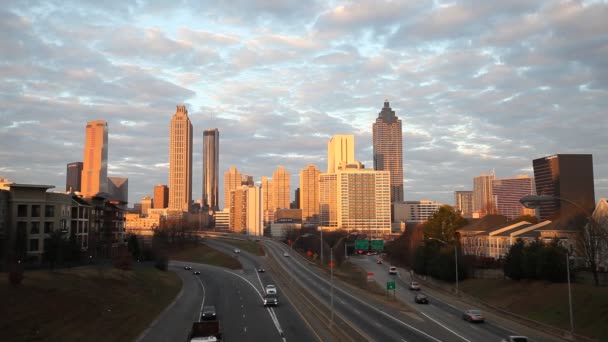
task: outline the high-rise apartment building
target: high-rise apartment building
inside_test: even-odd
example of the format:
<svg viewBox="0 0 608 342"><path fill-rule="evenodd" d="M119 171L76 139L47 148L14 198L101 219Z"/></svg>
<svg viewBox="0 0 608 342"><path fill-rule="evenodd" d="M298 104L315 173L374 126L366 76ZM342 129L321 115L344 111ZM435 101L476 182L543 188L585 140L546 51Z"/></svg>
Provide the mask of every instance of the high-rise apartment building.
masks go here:
<svg viewBox="0 0 608 342"><path fill-rule="evenodd" d="M110 199L117 200L126 204L128 203L128 178L122 177L108 177L108 192L110 195Z"/></svg>
<svg viewBox="0 0 608 342"><path fill-rule="evenodd" d="M163 209L168 207L169 188L165 185L164 184L161 184L154 186L154 191L153 208L156 209Z"/></svg>
<svg viewBox="0 0 608 342"><path fill-rule="evenodd" d="M66 192L74 191L75 192L80 192L81 188L81 179L83 167L83 162L75 162L67 164L66 175Z"/></svg>
<svg viewBox="0 0 608 342"><path fill-rule="evenodd" d="M310 163L300 171L300 196L299 203L302 210L302 223L311 223L315 224L319 222L319 185L320 169Z"/></svg>
<svg viewBox="0 0 608 342"><path fill-rule="evenodd" d="M465 218L472 218L473 206L473 191L454 191L454 206L455 210L461 214Z"/></svg>
<svg viewBox="0 0 608 342"><path fill-rule="evenodd" d="M192 157L193 135L193 128L185 106L178 105L175 113L170 123L170 144L169 157L170 161L169 182L169 202L168 207L172 210L180 210L187 213L190 209L192 194Z"/></svg>
<svg viewBox="0 0 608 342"><path fill-rule="evenodd" d="M490 214L495 214L496 212L493 194L492 189L492 182L495 178L493 171L490 175L483 174L474 178L473 191L473 217L480 218Z"/></svg>
<svg viewBox="0 0 608 342"><path fill-rule="evenodd" d="M203 205L216 211L219 210L219 142L219 129L213 129L205 130L203 134L203 187L202 191L203 197Z"/></svg>
<svg viewBox="0 0 608 342"><path fill-rule="evenodd" d="M326 228L335 229L338 227L338 221L337 217L338 213L337 194L337 173L323 173L319 175L319 225Z"/></svg>
<svg viewBox="0 0 608 342"><path fill-rule="evenodd" d="M235 189L230 191L228 199L228 203L230 211L230 228L231 232L240 233L247 229L247 191L248 187L240 185Z"/></svg>
<svg viewBox="0 0 608 342"><path fill-rule="evenodd" d="M241 185L248 186L248 187L252 187L255 185L254 182L253 176L252 176L245 174L243 177L242 182L241 180Z"/></svg>
<svg viewBox="0 0 608 342"><path fill-rule="evenodd" d="M341 162L345 162L349 164L355 162L354 151L354 135L335 135L328 141L328 166L327 173L335 173Z"/></svg>
<svg viewBox="0 0 608 342"><path fill-rule="evenodd" d="M520 202L520 200L523 196L534 194L534 179L528 176L523 175L515 178L508 178L494 179L492 183L494 201L498 214L505 216L511 219L524 215L528 215L535 216L535 210L524 207Z"/></svg>
<svg viewBox="0 0 608 342"><path fill-rule="evenodd" d="M242 178L241 174L236 167L232 166L228 171L224 173L224 210L231 208L230 200L230 196L231 191L235 190L241 186L242 182Z"/></svg>
<svg viewBox="0 0 608 342"><path fill-rule="evenodd" d="M246 213L247 221L246 228L247 226L247 234L251 236L264 236L264 230L262 210L262 193L260 187L253 186L246 189L247 195Z"/></svg>
<svg viewBox="0 0 608 342"><path fill-rule="evenodd" d="M436 212L441 208L444 204L428 200L422 200L420 201L405 201L403 206L398 206L399 212L394 214L398 218L412 224L424 223Z"/></svg>
<svg viewBox="0 0 608 342"><path fill-rule="evenodd" d="M559 197L574 202L589 212L593 211L595 207L594 180L593 175L593 162L591 154L558 154L533 160L534 175L536 187L536 193L539 195L547 195ZM580 209L565 201L557 200L553 202L542 202L539 211L539 220L554 219L560 215L567 215L580 213Z"/></svg>
<svg viewBox="0 0 608 342"><path fill-rule="evenodd" d="M285 171L284 167L279 166L275 172L273 173L273 177L272 181L273 185L273 192L272 196L273 202L273 206L270 208L274 210L279 209L290 209L290 174Z"/></svg>
<svg viewBox="0 0 608 342"><path fill-rule="evenodd" d="M81 192L84 197L91 197L101 192L107 193L107 182L108 140L108 126L106 121L100 120L87 122L85 136L85 143L82 174L81 181Z"/></svg>
<svg viewBox="0 0 608 342"><path fill-rule="evenodd" d="M373 125L373 155L374 169L377 170L389 171L391 179L391 202L402 202L404 198L403 171L403 150L402 145L403 141L402 132L402 123L390 106L388 100L385 100L384 105Z"/></svg>
<svg viewBox="0 0 608 342"><path fill-rule="evenodd" d="M263 176L261 180L262 202L262 208L264 225L268 224L274 220L274 210L270 208L272 208L272 181L267 176Z"/></svg>

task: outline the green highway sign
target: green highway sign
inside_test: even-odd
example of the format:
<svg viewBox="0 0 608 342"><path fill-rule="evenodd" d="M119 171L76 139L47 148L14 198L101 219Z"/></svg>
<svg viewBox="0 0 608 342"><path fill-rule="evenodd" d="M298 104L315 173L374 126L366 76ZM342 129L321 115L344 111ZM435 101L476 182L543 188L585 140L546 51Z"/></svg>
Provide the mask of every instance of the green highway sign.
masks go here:
<svg viewBox="0 0 608 342"><path fill-rule="evenodd" d="M369 247L369 242L368 240L364 240L358 239L356 240L355 241L355 249L360 250L367 250Z"/></svg>
<svg viewBox="0 0 608 342"><path fill-rule="evenodd" d="M395 281L388 281L390 282L386 282L386 286L387 290L395 290L396 288Z"/></svg>
<svg viewBox="0 0 608 342"><path fill-rule="evenodd" d="M384 241L382 240L371 240L371 249L374 250L383 250L384 248Z"/></svg>

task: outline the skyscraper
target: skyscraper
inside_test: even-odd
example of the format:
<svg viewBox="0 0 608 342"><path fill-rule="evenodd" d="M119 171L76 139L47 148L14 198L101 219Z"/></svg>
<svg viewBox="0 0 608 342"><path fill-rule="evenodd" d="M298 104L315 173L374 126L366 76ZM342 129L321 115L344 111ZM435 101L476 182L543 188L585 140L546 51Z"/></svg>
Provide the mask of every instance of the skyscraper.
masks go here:
<svg viewBox="0 0 608 342"><path fill-rule="evenodd" d="M185 106L177 105L175 113L170 123L170 146L169 157L170 161L169 182L169 209L188 212L190 208L192 195L192 160L193 128L191 123Z"/></svg>
<svg viewBox="0 0 608 342"><path fill-rule="evenodd" d="M108 149L108 127L106 121L100 120L88 122L86 126L86 132L82 174L81 181L81 192L84 197L91 197L101 192L107 193L107 171Z"/></svg>
<svg viewBox="0 0 608 342"><path fill-rule="evenodd" d="M472 191L454 191L454 206L456 211L461 213L464 218L472 218L473 207L472 203L473 193Z"/></svg>
<svg viewBox="0 0 608 342"><path fill-rule="evenodd" d="M319 185L320 169L310 163L300 171L300 207L302 211L302 223L318 223L319 215Z"/></svg>
<svg viewBox="0 0 608 342"><path fill-rule="evenodd" d="M373 155L374 169L377 170L389 171L391 179L391 202L402 202L404 198L403 173L402 124L401 120L396 116L394 111L390 108L388 100L385 100L384 105L373 125Z"/></svg>
<svg viewBox="0 0 608 342"><path fill-rule="evenodd" d="M216 127L216 129L205 130L203 134L203 201L203 205L217 211L219 210L218 192L219 186L219 131Z"/></svg>
<svg viewBox="0 0 608 342"><path fill-rule="evenodd" d="M261 179L262 203L262 209L264 225L274 220L274 211L272 208L272 180L269 180L267 176L263 176Z"/></svg>
<svg viewBox="0 0 608 342"><path fill-rule="evenodd" d="M108 177L108 192L112 199L120 201L128 204L128 178L122 177Z"/></svg>
<svg viewBox="0 0 608 342"><path fill-rule="evenodd" d="M66 175L66 191L71 191L80 192L81 188L81 178L83 167L83 162L74 162L67 164Z"/></svg>
<svg viewBox="0 0 608 342"><path fill-rule="evenodd" d="M169 189L166 185L162 184L161 184L154 186L154 191L153 208L156 209L160 209L167 208L168 206Z"/></svg>
<svg viewBox="0 0 608 342"><path fill-rule="evenodd" d="M483 174L474 178L473 191L473 217L480 218L490 214L496 213L494 199L492 191L492 181L496 178L493 172L489 175Z"/></svg>
<svg viewBox="0 0 608 342"><path fill-rule="evenodd" d="M546 195L555 196L569 200L579 205L590 212L594 211L595 205L593 169L593 162L591 154L558 154L533 160L533 164L536 187L536 193L539 195ZM542 202L539 211L539 219L543 220L548 219L554 219L560 215L567 215L580 213L580 209L564 201L558 201L551 202Z"/></svg>
<svg viewBox="0 0 608 342"><path fill-rule="evenodd" d="M520 199L524 196L534 194L534 179L524 175L513 178L508 178L494 179L492 183L494 201L497 211L497 213L511 219L524 215L535 215L534 210L526 208L520 203Z"/></svg>
<svg viewBox="0 0 608 342"><path fill-rule="evenodd" d="M273 180L272 178L273 186L273 205L271 209L275 210L278 209L290 209L290 174L285 171L284 167L279 166L277 170L273 174Z"/></svg>
<svg viewBox="0 0 608 342"><path fill-rule="evenodd" d="M319 225L331 229L336 229L338 224L337 214L338 216L337 199L337 173L323 173L319 175Z"/></svg>
<svg viewBox="0 0 608 342"><path fill-rule="evenodd" d="M242 181L242 177L240 171L239 173L235 166L231 166L228 171L224 173L224 210L228 209L229 210L231 206L230 200L230 196L231 191L235 190L241 186Z"/></svg>
<svg viewBox="0 0 608 342"><path fill-rule="evenodd" d="M354 135L335 135L328 141L328 166L327 173L335 173L337 169L341 162L351 163L355 163L354 154Z"/></svg>

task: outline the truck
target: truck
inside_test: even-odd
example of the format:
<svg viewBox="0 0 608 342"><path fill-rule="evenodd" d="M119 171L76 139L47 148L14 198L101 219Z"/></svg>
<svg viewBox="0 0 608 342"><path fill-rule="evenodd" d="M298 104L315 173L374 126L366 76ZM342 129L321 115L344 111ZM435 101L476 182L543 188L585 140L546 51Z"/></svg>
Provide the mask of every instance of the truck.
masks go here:
<svg viewBox="0 0 608 342"><path fill-rule="evenodd" d="M187 341L194 342L217 342L221 341L222 335L220 329L220 322L217 320L211 320L207 321L193 322Z"/></svg>

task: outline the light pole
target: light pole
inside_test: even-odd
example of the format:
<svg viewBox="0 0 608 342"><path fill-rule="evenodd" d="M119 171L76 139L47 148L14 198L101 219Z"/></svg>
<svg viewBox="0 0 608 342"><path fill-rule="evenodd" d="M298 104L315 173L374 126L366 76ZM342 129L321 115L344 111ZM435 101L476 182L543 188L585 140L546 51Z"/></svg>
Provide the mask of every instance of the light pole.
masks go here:
<svg viewBox="0 0 608 342"><path fill-rule="evenodd" d="M459 290L459 286L458 267L457 248L457 243L456 241L454 245L455 261L455 287L456 285L455 291L458 296ZM450 245L446 242L440 239L436 238L429 238L429 240L434 240L439 242L447 246L449 246Z"/></svg>
<svg viewBox="0 0 608 342"><path fill-rule="evenodd" d="M570 256L568 250L566 253L567 279L569 307L570 329L570 335L573 336L574 334L573 310L572 301L571 291L570 270L569 263L570 265Z"/></svg>

